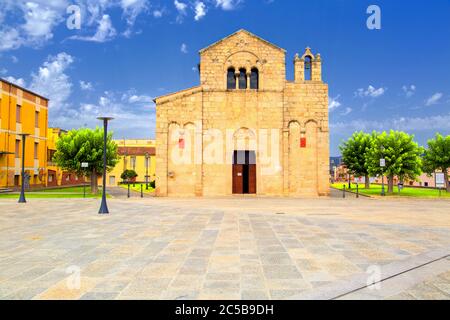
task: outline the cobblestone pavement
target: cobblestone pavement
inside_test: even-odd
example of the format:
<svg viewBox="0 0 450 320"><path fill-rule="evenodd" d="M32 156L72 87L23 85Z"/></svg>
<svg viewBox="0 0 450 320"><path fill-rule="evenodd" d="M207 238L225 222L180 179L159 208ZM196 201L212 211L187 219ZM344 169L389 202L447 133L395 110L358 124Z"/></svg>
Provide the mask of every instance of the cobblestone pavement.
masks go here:
<svg viewBox="0 0 450 320"><path fill-rule="evenodd" d="M56 200L30 199L27 204L19 205L13 200L0 200L0 299L289 299L308 292L320 292L321 288L365 273L370 267L384 266L414 258L419 255L450 246L450 201L347 199L299 199L234 197L207 199L169 199L149 198L113 199L107 200L111 215L98 215L99 199ZM444 259L448 266L440 262L441 274L429 273L430 278L418 283L412 282L391 298L450 298L450 260ZM427 294L431 287L435 294Z"/></svg>

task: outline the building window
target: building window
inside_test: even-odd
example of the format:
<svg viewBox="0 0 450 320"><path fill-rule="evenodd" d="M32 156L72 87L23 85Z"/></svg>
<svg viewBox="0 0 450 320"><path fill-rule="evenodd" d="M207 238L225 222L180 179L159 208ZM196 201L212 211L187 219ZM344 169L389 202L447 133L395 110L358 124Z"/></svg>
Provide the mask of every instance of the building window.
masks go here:
<svg viewBox="0 0 450 320"><path fill-rule="evenodd" d="M236 89L236 85L235 70L234 68L229 68L227 74L227 88L228 90L232 90Z"/></svg>
<svg viewBox="0 0 450 320"><path fill-rule="evenodd" d="M311 56L306 56L305 58L305 62L304 69L305 75L304 79L308 81L312 79L312 60Z"/></svg>
<svg viewBox="0 0 450 320"><path fill-rule="evenodd" d="M20 105L16 105L16 121L17 123L21 123L21 107Z"/></svg>
<svg viewBox="0 0 450 320"><path fill-rule="evenodd" d="M257 68L252 68L251 72L250 81L250 89L259 89L259 72Z"/></svg>
<svg viewBox="0 0 450 320"><path fill-rule="evenodd" d="M130 161L131 159L131 166L134 171L136 168L136 158L135 156L131 156Z"/></svg>
<svg viewBox="0 0 450 320"><path fill-rule="evenodd" d="M20 158L20 140L16 140L15 145L15 158Z"/></svg>
<svg viewBox="0 0 450 320"><path fill-rule="evenodd" d="M37 110L35 113L35 128L39 128L39 113Z"/></svg>
<svg viewBox="0 0 450 320"><path fill-rule="evenodd" d="M428 182L424 182L424 186L427 187L429 186L429 183Z"/></svg>
<svg viewBox="0 0 450 320"><path fill-rule="evenodd" d="M34 159L38 159L38 153L39 143L34 143Z"/></svg>
<svg viewBox="0 0 450 320"><path fill-rule="evenodd" d="M247 80L246 69L243 69L243 68L239 70L239 89L247 89Z"/></svg>

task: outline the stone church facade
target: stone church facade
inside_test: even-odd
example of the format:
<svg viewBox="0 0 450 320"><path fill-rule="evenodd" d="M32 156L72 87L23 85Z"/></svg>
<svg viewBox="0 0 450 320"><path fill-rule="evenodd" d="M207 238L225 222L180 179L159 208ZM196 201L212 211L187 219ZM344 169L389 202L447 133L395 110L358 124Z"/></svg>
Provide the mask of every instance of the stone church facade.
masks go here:
<svg viewBox="0 0 450 320"><path fill-rule="evenodd" d="M156 98L156 196L221 196L237 194L249 194L298 197L329 195L329 139L328 116L328 85L322 82L321 59L319 54L314 55L308 47L302 56L296 55L294 61L294 81L286 81L286 51L244 30L240 30L200 51L200 85L192 88Z"/></svg>

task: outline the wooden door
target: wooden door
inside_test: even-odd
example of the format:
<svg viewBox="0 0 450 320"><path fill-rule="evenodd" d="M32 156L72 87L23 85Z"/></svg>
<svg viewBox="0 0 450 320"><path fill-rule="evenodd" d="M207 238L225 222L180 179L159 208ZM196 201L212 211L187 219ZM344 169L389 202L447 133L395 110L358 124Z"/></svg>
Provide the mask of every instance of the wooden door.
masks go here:
<svg viewBox="0 0 450 320"><path fill-rule="evenodd" d="M257 193L256 184L256 164L249 164L248 167L248 180L249 178L248 185L248 190L249 194L255 194Z"/></svg>
<svg viewBox="0 0 450 320"><path fill-rule="evenodd" d="M233 164L233 179L232 183L233 187L233 194L242 194L243 192L243 169L244 165L240 164Z"/></svg>

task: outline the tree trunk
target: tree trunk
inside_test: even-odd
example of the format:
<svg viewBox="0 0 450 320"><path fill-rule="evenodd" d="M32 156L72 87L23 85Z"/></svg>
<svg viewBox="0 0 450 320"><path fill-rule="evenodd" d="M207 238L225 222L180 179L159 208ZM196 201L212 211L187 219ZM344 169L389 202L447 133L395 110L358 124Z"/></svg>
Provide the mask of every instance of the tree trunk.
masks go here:
<svg viewBox="0 0 450 320"><path fill-rule="evenodd" d="M369 175L365 175L365 188L368 189L370 188L370 179Z"/></svg>
<svg viewBox="0 0 450 320"><path fill-rule="evenodd" d="M96 170L94 167L91 173L91 179L90 177L91 186L91 193L93 194L97 194L98 192L98 179L97 175Z"/></svg>
<svg viewBox="0 0 450 320"><path fill-rule="evenodd" d="M448 174L448 168L445 168L444 171L444 177L446 184L446 191L449 192L450 192L450 184Z"/></svg>
<svg viewBox="0 0 450 320"><path fill-rule="evenodd" d="M393 175L389 175L388 178L388 193L393 193L394 189L393 191L394 183L394 177Z"/></svg>

